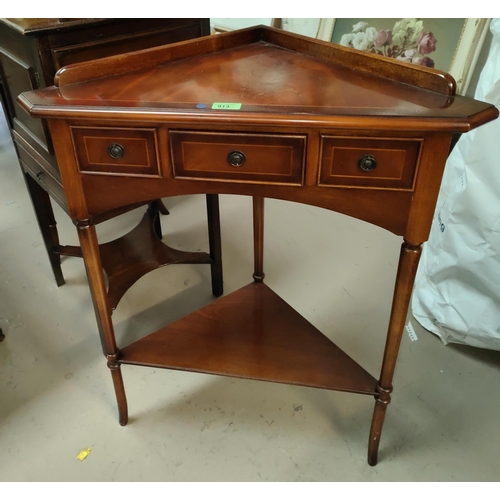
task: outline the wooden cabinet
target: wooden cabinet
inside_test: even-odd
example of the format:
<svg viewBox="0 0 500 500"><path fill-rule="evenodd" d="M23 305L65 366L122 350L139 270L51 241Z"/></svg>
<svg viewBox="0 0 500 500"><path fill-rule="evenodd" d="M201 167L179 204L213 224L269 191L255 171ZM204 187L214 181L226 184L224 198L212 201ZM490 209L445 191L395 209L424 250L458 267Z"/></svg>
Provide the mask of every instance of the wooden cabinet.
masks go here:
<svg viewBox="0 0 500 500"><path fill-rule="evenodd" d="M17 96L23 92L50 86L54 84L56 72L63 66L208 35L210 30L208 19L0 19L0 95L12 133L19 160L26 177L26 182L57 284L65 284L60 264L60 255L81 256L80 250L76 247L60 245L49 195L68 213L68 208L57 161L54 155L52 140L46 121L31 116L18 105ZM82 172L105 174L116 173L133 176L160 176L156 150L155 130L91 130L81 127L74 130L73 140L81 145L79 159ZM162 237L157 210L168 213L160 202L149 206L157 236ZM95 221L100 222L137 207L138 203L101 213ZM109 147L116 143L115 151L125 148L124 156L119 158L109 154Z"/></svg>

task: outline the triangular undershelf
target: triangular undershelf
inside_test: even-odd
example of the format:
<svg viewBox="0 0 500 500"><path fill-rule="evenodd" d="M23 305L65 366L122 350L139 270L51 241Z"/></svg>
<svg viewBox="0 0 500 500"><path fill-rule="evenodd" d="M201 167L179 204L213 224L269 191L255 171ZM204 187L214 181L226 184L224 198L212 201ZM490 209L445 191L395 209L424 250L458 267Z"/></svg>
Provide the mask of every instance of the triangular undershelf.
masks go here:
<svg viewBox="0 0 500 500"><path fill-rule="evenodd" d="M122 349L120 363L191 371L352 392L377 395L376 380L268 287L262 283L252 283Z"/></svg>

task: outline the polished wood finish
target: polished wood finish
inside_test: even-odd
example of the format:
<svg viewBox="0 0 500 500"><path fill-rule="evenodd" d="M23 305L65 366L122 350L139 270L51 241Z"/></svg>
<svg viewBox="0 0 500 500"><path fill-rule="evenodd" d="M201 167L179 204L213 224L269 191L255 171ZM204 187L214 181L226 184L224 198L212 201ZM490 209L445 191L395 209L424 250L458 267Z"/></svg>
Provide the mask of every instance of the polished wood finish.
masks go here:
<svg viewBox="0 0 500 500"><path fill-rule="evenodd" d="M306 171L306 177L313 178L312 185L305 185L299 188L294 186L246 183L236 183L226 182L223 193L266 197L299 202L332 210L369 222L399 235L405 234L409 213L414 195L414 191L386 190L360 188L356 189L357 195L353 196L351 188L331 186L317 188L317 170L315 165L311 172ZM137 180L115 176L112 183L107 184L95 176L85 175L81 180L89 208L95 217L110 209L162 196L174 196L180 194L221 193L220 184L213 181L194 180L188 183L187 180L172 179L164 175L164 179L142 179L140 189L136 189ZM308 154L317 157L317 152L309 145ZM318 144L318 138L312 133L308 136ZM418 229L424 233L429 230L422 225ZM311 164L316 162L309 157L306 161ZM443 171L441 166L436 175ZM311 139L307 142L311 146Z"/></svg>
<svg viewBox="0 0 500 500"><path fill-rule="evenodd" d="M79 167L81 172L103 174L121 174L129 176L154 177L162 176L158 159L156 129L142 129L96 128L72 127L72 134L78 156ZM111 148L118 148L118 153L114 156Z"/></svg>
<svg viewBox="0 0 500 500"><path fill-rule="evenodd" d="M60 263L60 255L79 255L72 249L67 253L61 252L56 222L52 208L50 198L54 200L68 213L67 203L56 159L53 154L52 140L46 121L34 118L21 109L17 101L17 95L27 90L45 87L53 84L56 72L64 65L166 44L209 34L209 19L25 19L0 19L0 95L12 133L22 170L33 179L26 183L57 285L64 285L64 280ZM107 157L106 134L104 129L100 143L96 131L92 138L92 131L81 128L75 130L75 141L89 141L87 153L81 148L80 163L83 171L105 174L110 172L153 177L161 175L156 154L155 131L151 131L152 136L143 131L137 131L138 137L125 131L119 135L127 147L125 157L120 160ZM127 206L115 207L94 217L97 224L151 201L145 201ZM162 234L159 219L155 219L157 233ZM169 213L162 203L158 202L162 213Z"/></svg>
<svg viewBox="0 0 500 500"><path fill-rule="evenodd" d="M421 140L417 139L411 140L403 139L369 138L362 140L357 137L336 137L322 136L321 163L319 185L337 185L403 189L409 189L413 188L413 183ZM359 162L366 157L371 157L375 165L372 170L367 171L362 169Z"/></svg>
<svg viewBox="0 0 500 500"><path fill-rule="evenodd" d="M200 372L346 391L372 395L377 395L375 379L263 283L252 283L122 349L120 362L124 364L135 364Z"/></svg>
<svg viewBox="0 0 500 500"><path fill-rule="evenodd" d="M452 77L444 72L424 67L420 67L392 60L317 40L313 47L310 43L310 38L296 35L292 38L280 30L267 27L254 27L199 40L195 45L188 43L180 43L173 49L158 47L152 50L138 51L129 57L118 57L106 60L102 59L93 64L85 64L66 67L57 76L55 82L57 86L65 86L87 80L94 80L115 75L122 75L130 72L179 61L176 69L188 73L189 69L183 60L191 56L213 56L223 62L225 58L219 55L225 50L239 48L243 51L252 50L252 44L261 44L267 46L273 52L277 47L282 50L283 60L273 59L275 63L283 69L290 70L288 61L303 54L313 63L315 58L327 62L331 62L348 70L345 74L352 74L352 67L358 72L366 73L360 78L376 75L387 82L394 81L451 96L455 95L456 85ZM267 61L269 54L262 53L258 64L265 64L266 70L272 68ZM207 65L199 68L205 70L213 63L212 57L205 57L200 63ZM268 78L263 82L266 86L269 82L281 84L285 81ZM207 79L213 78L213 71L203 75L203 83L208 83ZM243 75L253 81L257 74ZM316 66L318 72L324 71L323 67ZM322 88L328 87L328 82L323 82ZM303 74L299 69L294 76ZM293 100L301 103L299 96ZM219 64L219 71L226 69ZM215 101L217 102L241 102L237 101ZM111 62L113 66L112 73L109 66ZM427 96L432 100L437 96ZM175 86L175 92L181 87ZM168 97L168 90L164 95Z"/></svg>
<svg viewBox="0 0 500 500"><path fill-rule="evenodd" d="M421 253L421 245L414 246L405 241L402 245L396 280L394 295L381 372L377 388L376 402L370 431L368 455L368 461L370 465L376 465L378 458L378 451L381 433L386 410L391 399L390 395L393 389L392 382L402 336L407 316L413 284L415 277Z"/></svg>
<svg viewBox="0 0 500 500"><path fill-rule="evenodd" d="M280 184L301 185L303 181L304 161L306 142L306 136L299 136L264 134L248 134L172 131L170 135L171 141L173 172L175 178L207 179ZM240 164L232 164L229 157L236 152L242 159Z"/></svg>
<svg viewBox="0 0 500 500"><path fill-rule="evenodd" d="M265 277L263 264L264 260L264 197L253 197L253 220L254 242L254 271L253 275L254 281L258 283L263 281Z"/></svg>
<svg viewBox="0 0 500 500"><path fill-rule="evenodd" d="M223 122L236 114L232 111L210 109L213 102L244 103L237 115L240 123L255 123L255 113L259 113L259 123L273 125L313 124L358 129L417 130L442 130L466 131L495 117L495 113L489 104L473 105L471 99L446 93L417 91L413 77L416 71L420 76L422 89L433 89L440 82L451 77L440 71L427 69L422 73L418 69L399 62L364 53L357 54L359 66L353 71L335 60L335 54L345 54L343 48L332 46L330 57L321 58L291 50L286 46L296 42L300 48L302 37L298 37L283 46L267 42L266 38L275 31L271 28L255 28L201 39L195 44L184 42L137 52L130 57L122 56L101 59L98 63L69 66L58 73L58 87L22 98L33 116L50 112L51 116L61 118L90 118L98 113L95 108L107 107L106 114L117 120L126 118L133 109L135 122L152 120L156 123L169 120L174 111L176 123L194 121L198 124ZM381 69L388 65L399 78L395 79L383 78L383 72L366 72L363 65L376 58ZM202 78L193 78L193 61ZM142 98L137 99L139 88ZM288 36L280 32L281 39ZM206 104L201 110L198 104ZM171 112L159 113L163 109ZM96 68L103 70L96 74Z"/></svg>
<svg viewBox="0 0 500 500"><path fill-rule="evenodd" d="M120 350L114 340L109 299L103 290L102 265L92 224L83 225L79 231L104 347L113 373L121 424L126 420L126 408L119 364L137 364L334 389L373 395L376 401L369 442L369 464L376 464L385 411L390 400L393 376L421 246L428 238L444 166L454 136L497 118L499 112L493 105L454 95L455 84L450 75L264 27L258 27L152 49L63 68L56 79L57 86L21 95L19 103L33 115L49 119L70 214L77 221L87 221L108 211L166 196L208 193L209 219L218 206L215 198L219 193L253 196L254 262L254 283ZM378 382L264 285L264 198L274 198L318 206L364 220L404 237L384 355ZM82 154L82 146L71 141L71 130L76 127L156 130L160 175L154 178L125 176L122 172L108 172L104 175L82 171L76 158ZM221 253L219 244L213 244L220 230L218 220L210 234L212 260ZM234 103L233 108L212 109L212 103ZM266 152L271 144L276 154Z"/></svg>
<svg viewBox="0 0 500 500"><path fill-rule="evenodd" d="M150 208L143 217L140 223L131 231L122 237L108 243L100 245L101 264L108 279L108 285L107 290L109 303L112 310L116 308L120 300L125 293L136 281L149 272L169 264L210 264L214 262L208 253L202 252L187 252L174 249L162 243L155 231L155 225L154 220L159 218L157 210ZM216 281L221 288L222 279Z"/></svg>

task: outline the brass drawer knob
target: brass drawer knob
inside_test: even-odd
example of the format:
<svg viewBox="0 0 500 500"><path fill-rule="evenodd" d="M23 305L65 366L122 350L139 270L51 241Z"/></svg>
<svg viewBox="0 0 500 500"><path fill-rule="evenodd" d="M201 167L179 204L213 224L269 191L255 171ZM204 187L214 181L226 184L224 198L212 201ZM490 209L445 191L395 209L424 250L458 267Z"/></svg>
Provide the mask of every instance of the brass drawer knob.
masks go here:
<svg viewBox="0 0 500 500"><path fill-rule="evenodd" d="M108 147L108 152L111 157L115 159L119 159L123 157L124 155L124 149L120 144L114 143Z"/></svg>
<svg viewBox="0 0 500 500"><path fill-rule="evenodd" d="M246 159L245 155L242 152L238 151L232 151L232 152L228 154L227 158L229 163L233 166L235 167L239 167L243 165L245 163Z"/></svg>
<svg viewBox="0 0 500 500"><path fill-rule="evenodd" d="M362 170L366 172L368 172L374 170L377 166L377 161L375 157L371 155L364 155L358 162L358 167Z"/></svg>

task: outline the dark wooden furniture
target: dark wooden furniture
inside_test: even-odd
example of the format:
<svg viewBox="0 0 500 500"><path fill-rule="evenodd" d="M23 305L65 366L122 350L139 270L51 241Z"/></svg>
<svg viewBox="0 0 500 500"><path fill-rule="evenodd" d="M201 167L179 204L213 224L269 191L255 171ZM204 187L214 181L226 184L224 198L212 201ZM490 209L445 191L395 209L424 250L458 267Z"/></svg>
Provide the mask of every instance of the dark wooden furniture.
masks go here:
<svg viewBox="0 0 500 500"><path fill-rule="evenodd" d="M68 207L48 127L45 121L31 117L21 109L16 99L21 92L53 85L56 72L65 65L199 37L209 34L209 19L0 19L0 94L37 219L57 284L64 284L60 255L81 256L81 248L60 244L54 215L50 200L50 196L68 213ZM160 201L149 202L148 213L130 237L125 237L112 244L105 245L102 250L103 263L109 282L110 302L113 310L127 289L147 271L172 263L190 263L195 262L212 264L214 280L214 293L219 296L222 292L221 264L213 262L222 257L213 250L221 245L213 240L218 237L216 227L210 228L212 255L183 253L166 247L159 241L162 237L159 213L169 213ZM124 171L144 173L148 167L138 158L132 158L133 166L125 167L129 159L115 160ZM94 220L97 224L143 204L138 203L101 213ZM151 134L143 136L148 149L142 153L150 154L151 169L156 168L155 145ZM208 196L211 223L217 225L217 196ZM156 249L153 254L143 254L138 244L143 238L150 238ZM113 170L103 158L97 158L98 165L88 164L87 169ZM124 136L128 133L124 130L119 139L126 145L137 143L137 138Z"/></svg>
<svg viewBox="0 0 500 500"><path fill-rule="evenodd" d="M19 102L33 117L48 118L70 213L77 226L100 328L117 398L120 424L127 424L127 405L120 366L130 364L193 371L346 391L375 396L375 406L369 441L368 463L375 465L386 408L391 398L393 375L422 243L427 240L445 163L454 134L465 132L498 117L498 110L492 105L456 95L454 78L442 72L402 63L270 28L258 27L63 68L56 77L56 87L23 94ZM196 193L249 195L253 197L255 266L252 283L198 311L123 348L116 345L94 220L108 210L165 196ZM391 315L380 376L377 380L331 342L263 283L264 197L278 198L318 206L362 219L403 237ZM136 171L105 156L112 145L134 158ZM109 165L102 167L101 158L106 158Z"/></svg>

